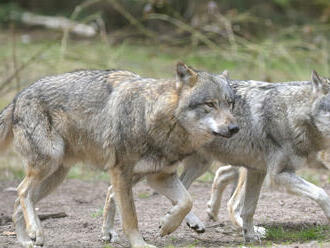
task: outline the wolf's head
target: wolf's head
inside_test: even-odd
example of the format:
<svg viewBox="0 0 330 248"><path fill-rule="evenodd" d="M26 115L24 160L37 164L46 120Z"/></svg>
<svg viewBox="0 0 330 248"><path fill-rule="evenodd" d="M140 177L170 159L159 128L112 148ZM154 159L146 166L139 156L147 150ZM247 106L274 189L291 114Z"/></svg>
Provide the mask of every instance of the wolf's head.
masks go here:
<svg viewBox="0 0 330 248"><path fill-rule="evenodd" d="M313 70L312 74L312 78L313 96L315 99L313 103L312 108L311 116L314 124L320 133L323 138L330 144L330 79L319 76L317 72Z"/></svg>
<svg viewBox="0 0 330 248"><path fill-rule="evenodd" d="M179 105L176 113L176 117L184 128L196 139L203 139L208 142L216 136L220 136L228 138L238 132L239 128L236 121L231 112L234 105L234 94L229 85L229 78L227 72L217 75L195 70L182 63L177 63L177 83L176 87L179 92Z"/></svg>

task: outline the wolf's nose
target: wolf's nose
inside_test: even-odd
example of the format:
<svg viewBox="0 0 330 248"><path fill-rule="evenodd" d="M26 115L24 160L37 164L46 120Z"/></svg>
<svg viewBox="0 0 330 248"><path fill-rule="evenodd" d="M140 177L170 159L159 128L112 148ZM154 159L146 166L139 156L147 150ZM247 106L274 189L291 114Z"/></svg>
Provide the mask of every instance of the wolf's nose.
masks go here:
<svg viewBox="0 0 330 248"><path fill-rule="evenodd" d="M229 128L229 132L232 134L234 134L238 132L239 130L239 129L238 125L234 124L230 124L228 128Z"/></svg>

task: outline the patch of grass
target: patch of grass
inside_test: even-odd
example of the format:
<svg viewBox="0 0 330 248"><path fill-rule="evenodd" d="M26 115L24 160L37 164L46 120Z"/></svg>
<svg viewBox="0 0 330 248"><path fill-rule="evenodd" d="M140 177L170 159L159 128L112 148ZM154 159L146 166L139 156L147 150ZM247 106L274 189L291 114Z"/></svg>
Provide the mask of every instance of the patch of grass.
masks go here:
<svg viewBox="0 0 330 248"><path fill-rule="evenodd" d="M317 241L325 240L329 234L330 228L330 226L315 226L296 228L273 226L275 227L268 227L267 230L267 235L266 239L271 240L277 242L304 242L314 240L319 240Z"/></svg>
<svg viewBox="0 0 330 248"><path fill-rule="evenodd" d="M108 244L103 247L104 248L114 248L109 244Z"/></svg>
<svg viewBox="0 0 330 248"><path fill-rule="evenodd" d="M140 199L145 199L150 197L150 194L146 192L141 192L143 193L139 193L138 196Z"/></svg>
<svg viewBox="0 0 330 248"><path fill-rule="evenodd" d="M199 241L197 240L193 240L195 241L191 244L186 247L188 248L192 248L196 247L199 243Z"/></svg>
<svg viewBox="0 0 330 248"><path fill-rule="evenodd" d="M98 210L92 213L91 212L91 217L96 218L98 218L102 216L103 214L103 208L100 207Z"/></svg>
<svg viewBox="0 0 330 248"><path fill-rule="evenodd" d="M109 177L107 173L100 170L95 169L87 166L83 164L81 164L74 166L69 172L67 178L73 179L77 179L85 181L109 181Z"/></svg>
<svg viewBox="0 0 330 248"><path fill-rule="evenodd" d="M303 174L302 177L309 182L314 184L318 186L320 186L321 182L319 175L315 174Z"/></svg>
<svg viewBox="0 0 330 248"><path fill-rule="evenodd" d="M213 182L214 176L214 174L208 171L205 173L197 179L197 181L202 182Z"/></svg>

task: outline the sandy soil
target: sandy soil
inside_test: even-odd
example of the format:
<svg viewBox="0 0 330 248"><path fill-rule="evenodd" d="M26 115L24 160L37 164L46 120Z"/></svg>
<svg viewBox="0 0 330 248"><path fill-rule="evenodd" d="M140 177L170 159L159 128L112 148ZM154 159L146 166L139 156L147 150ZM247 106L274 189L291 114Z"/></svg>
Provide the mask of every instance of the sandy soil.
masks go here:
<svg viewBox="0 0 330 248"><path fill-rule="evenodd" d="M56 191L38 204L39 213L51 213L64 211L69 216L58 219L49 219L42 221L46 237L46 247L52 248L57 247L67 248L72 247L85 247L102 248L107 245L100 240L100 234L102 218L101 213L106 194L107 182L89 182L72 179L67 179ZM158 230L159 218L166 213L170 206L167 199L159 195L153 195L151 189L142 182L135 187L135 197L140 229L144 237L150 243L162 247L166 246L213 247L240 247L244 245L241 234L234 231L231 226L224 206L220 211L219 222L208 221L205 209L209 197L210 183L196 183L191 187L190 191L194 199L194 211L205 223L207 227L206 232L202 234L196 234L183 224L172 234L164 238L159 237ZM264 190L261 195L255 217L255 222L260 225L291 225L295 226L320 224L324 226L327 222L320 208L310 200L288 195L288 194ZM0 247L9 248L19 247L14 236L9 236L4 234L14 231L11 223L6 221L6 216L11 216L16 192L4 192L4 188L17 186L19 181L0 182L0 212L2 223L0 221ZM128 243L122 232L118 218L116 218L116 223L120 236L120 243L111 244L111 247L128 247ZM319 247L317 241L300 244L273 244L274 247ZM227 189L223 201L223 207L229 196L230 189ZM326 184L324 188L330 195L330 185ZM330 241L326 241L321 247L330 247Z"/></svg>

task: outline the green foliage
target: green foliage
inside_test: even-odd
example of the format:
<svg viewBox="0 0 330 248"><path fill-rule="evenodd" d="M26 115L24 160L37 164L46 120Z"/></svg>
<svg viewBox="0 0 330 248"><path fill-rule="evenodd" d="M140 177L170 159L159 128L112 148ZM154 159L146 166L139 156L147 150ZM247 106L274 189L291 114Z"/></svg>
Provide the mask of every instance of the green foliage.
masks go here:
<svg viewBox="0 0 330 248"><path fill-rule="evenodd" d="M150 194L147 192L141 192L143 193L139 193L138 196L140 199L145 199L150 197Z"/></svg>
<svg viewBox="0 0 330 248"><path fill-rule="evenodd" d="M87 166L82 164L80 164L78 165L73 167L69 172L67 177L71 179L77 179L87 181L109 181L109 177L107 173L101 171Z"/></svg>
<svg viewBox="0 0 330 248"><path fill-rule="evenodd" d="M98 210L92 213L91 212L91 217L96 218L98 218L102 216L103 214L103 208L100 207Z"/></svg>
<svg viewBox="0 0 330 248"><path fill-rule="evenodd" d="M8 2L10 3L4 3L0 4L0 25L6 24L14 20L19 20L20 18L20 16L23 10L22 9L17 3L13 2Z"/></svg>
<svg viewBox="0 0 330 248"><path fill-rule="evenodd" d="M326 239L328 234L329 234L330 228L329 226L315 226L305 227L295 228L285 227L281 227L273 226L275 227L271 227L267 228L267 235L266 239L269 240L280 242L304 242L312 240L322 240Z"/></svg>
<svg viewBox="0 0 330 248"><path fill-rule="evenodd" d="M197 179L197 181L204 182L213 182L214 176L214 174L208 171L208 172L205 173Z"/></svg>

